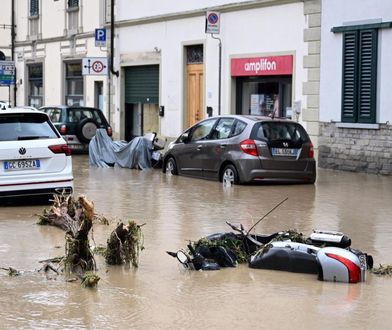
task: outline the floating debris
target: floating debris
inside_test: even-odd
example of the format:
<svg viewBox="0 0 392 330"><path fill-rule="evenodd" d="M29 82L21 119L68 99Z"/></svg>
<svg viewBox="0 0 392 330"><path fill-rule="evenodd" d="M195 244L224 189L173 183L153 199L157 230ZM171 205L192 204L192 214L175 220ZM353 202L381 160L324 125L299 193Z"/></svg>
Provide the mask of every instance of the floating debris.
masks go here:
<svg viewBox="0 0 392 330"><path fill-rule="evenodd" d="M17 270L11 267L6 268L2 267L0 269L7 271L9 276L19 276L21 273Z"/></svg>
<svg viewBox="0 0 392 330"><path fill-rule="evenodd" d="M100 279L100 277L94 273L88 272L86 272L82 278L82 282L81 283L82 287L96 287Z"/></svg>
<svg viewBox="0 0 392 330"><path fill-rule="evenodd" d="M93 251L94 254L104 256L105 258L106 254L106 249L107 251L106 247L102 246L98 246L94 248Z"/></svg>
<svg viewBox="0 0 392 330"><path fill-rule="evenodd" d="M385 275L392 276L392 265L385 265L379 264L381 265L377 268L374 268L370 271L374 274L379 275Z"/></svg>

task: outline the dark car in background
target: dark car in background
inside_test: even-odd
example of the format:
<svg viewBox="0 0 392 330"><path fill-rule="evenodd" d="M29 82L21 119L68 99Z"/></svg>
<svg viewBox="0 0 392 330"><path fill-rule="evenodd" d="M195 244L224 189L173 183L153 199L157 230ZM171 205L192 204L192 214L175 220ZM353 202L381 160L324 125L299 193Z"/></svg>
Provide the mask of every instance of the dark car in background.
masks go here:
<svg viewBox="0 0 392 330"><path fill-rule="evenodd" d="M44 106L38 110L45 112L66 141L68 145L73 151L80 152L88 152L88 146L90 141L95 135L97 129L102 128L106 129L108 135L112 137L112 130L102 111L100 109L87 107L61 106Z"/></svg>
<svg viewBox="0 0 392 330"><path fill-rule="evenodd" d="M305 129L298 123L287 119L240 115L228 115L208 118L196 124L188 129L170 144L163 160L163 171L169 174L179 174L202 178L219 180L226 184L231 184L274 181L314 183L316 178L316 165L312 143Z"/></svg>

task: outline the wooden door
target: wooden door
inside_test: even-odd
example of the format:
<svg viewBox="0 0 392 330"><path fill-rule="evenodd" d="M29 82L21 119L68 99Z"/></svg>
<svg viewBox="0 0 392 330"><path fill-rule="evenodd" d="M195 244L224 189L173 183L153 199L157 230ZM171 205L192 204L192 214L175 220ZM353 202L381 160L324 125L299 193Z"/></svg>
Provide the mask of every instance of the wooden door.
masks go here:
<svg viewBox="0 0 392 330"><path fill-rule="evenodd" d="M204 113L203 109L204 99L203 68L203 64L188 64L187 67L187 119L186 123L188 128L200 120L204 119Z"/></svg>

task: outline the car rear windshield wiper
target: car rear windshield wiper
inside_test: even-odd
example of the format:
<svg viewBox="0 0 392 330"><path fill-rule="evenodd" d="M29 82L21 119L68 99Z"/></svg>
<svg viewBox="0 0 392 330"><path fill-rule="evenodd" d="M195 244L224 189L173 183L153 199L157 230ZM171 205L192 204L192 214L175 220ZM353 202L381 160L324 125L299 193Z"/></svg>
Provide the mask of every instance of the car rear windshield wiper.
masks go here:
<svg viewBox="0 0 392 330"><path fill-rule="evenodd" d="M18 136L17 140L26 140L41 139L49 138L49 136Z"/></svg>

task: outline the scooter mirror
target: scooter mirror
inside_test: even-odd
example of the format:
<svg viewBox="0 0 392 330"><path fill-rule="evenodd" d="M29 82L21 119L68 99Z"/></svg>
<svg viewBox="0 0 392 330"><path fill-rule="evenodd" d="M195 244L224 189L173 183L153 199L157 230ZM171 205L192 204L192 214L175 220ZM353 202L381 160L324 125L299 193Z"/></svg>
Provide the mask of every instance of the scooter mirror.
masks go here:
<svg viewBox="0 0 392 330"><path fill-rule="evenodd" d="M189 263L188 257L185 253L185 252L181 250L177 252L176 256L178 260L181 264L187 264L188 261Z"/></svg>

